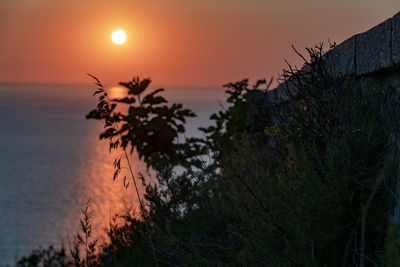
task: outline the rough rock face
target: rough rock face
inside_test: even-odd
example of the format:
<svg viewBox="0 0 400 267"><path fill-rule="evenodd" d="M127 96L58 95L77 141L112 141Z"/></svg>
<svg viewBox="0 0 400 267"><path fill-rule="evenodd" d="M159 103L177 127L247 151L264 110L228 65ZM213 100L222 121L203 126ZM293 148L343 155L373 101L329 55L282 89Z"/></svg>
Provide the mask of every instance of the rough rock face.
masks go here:
<svg viewBox="0 0 400 267"><path fill-rule="evenodd" d="M355 48L357 35L355 35L338 45L333 49L329 51L325 54L326 61L328 64L332 73L332 76L336 78L349 74L355 73Z"/></svg>
<svg viewBox="0 0 400 267"><path fill-rule="evenodd" d="M380 70L392 67L396 65L400 67L400 12L391 18L363 33L357 34L344 41L329 51L323 56L328 64L334 78L353 74L360 76L370 74ZM278 103L280 98L284 99L288 98L287 89L291 89L290 92L295 94L295 90L290 82L286 84L281 84L276 88L268 92L268 97L273 102Z"/></svg>
<svg viewBox="0 0 400 267"><path fill-rule="evenodd" d="M376 26L364 33L357 35L356 42L356 74L361 75L376 71L391 66L391 53L392 25L392 19L389 19L384 22Z"/></svg>
<svg viewBox="0 0 400 267"><path fill-rule="evenodd" d="M400 12L393 17L392 22L392 63L395 64L400 64Z"/></svg>
<svg viewBox="0 0 400 267"><path fill-rule="evenodd" d="M391 18L363 33L351 37L327 52L324 56L333 77L338 78L348 75L365 76L370 80L378 79L381 84L393 86L400 94L400 76L399 72L400 66L400 12ZM276 88L267 92L268 99L279 106L282 100L288 99L290 94L297 94L295 83L286 80L286 83L282 83ZM393 132L393 144L399 148L394 158L398 164L397 183L395 195L399 198L394 209L394 223L400 223L400 134L400 129ZM273 123L279 123L277 114L280 109L271 109L271 118ZM387 70L378 77L370 74L382 70ZM272 147L276 145L272 140L270 144Z"/></svg>

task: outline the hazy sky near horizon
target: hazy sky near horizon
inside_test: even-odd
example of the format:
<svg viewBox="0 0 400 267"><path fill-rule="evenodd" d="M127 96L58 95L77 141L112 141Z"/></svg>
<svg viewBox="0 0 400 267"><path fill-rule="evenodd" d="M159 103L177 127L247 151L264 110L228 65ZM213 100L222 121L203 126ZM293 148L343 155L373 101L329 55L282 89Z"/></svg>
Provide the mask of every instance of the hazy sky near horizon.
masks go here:
<svg viewBox="0 0 400 267"><path fill-rule="evenodd" d="M400 11L400 0L337 0L333 1L313 0L200 0L139 0L0 0L0 82L47 83L87 83L92 81L84 74L88 72L97 76L106 83L114 83L127 80L136 75L151 77L156 84L169 85L215 86L248 77L253 79L275 76L285 67L284 58L298 65L300 61L291 48L291 43L303 52L305 47L330 40L338 43L357 33L365 31ZM119 47L110 41L111 32L118 28L125 30L128 36L127 42Z"/></svg>

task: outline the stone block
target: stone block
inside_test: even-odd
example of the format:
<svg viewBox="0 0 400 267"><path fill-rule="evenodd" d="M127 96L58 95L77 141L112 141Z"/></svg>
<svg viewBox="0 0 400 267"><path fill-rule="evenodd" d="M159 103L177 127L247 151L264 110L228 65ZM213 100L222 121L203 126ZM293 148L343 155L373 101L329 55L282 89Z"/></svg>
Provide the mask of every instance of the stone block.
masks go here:
<svg viewBox="0 0 400 267"><path fill-rule="evenodd" d="M269 90L266 92L268 101L271 103L275 103L275 104L279 102L279 99L277 95L277 91L275 87L274 89Z"/></svg>
<svg viewBox="0 0 400 267"><path fill-rule="evenodd" d="M325 60L328 67L332 74L332 77L337 78L347 75L355 73L355 45L356 35L344 41L332 49L327 52L323 57Z"/></svg>
<svg viewBox="0 0 400 267"><path fill-rule="evenodd" d="M356 35L356 74L361 75L373 72L391 66L391 54L392 24L392 19L389 19L384 22L376 26L364 33Z"/></svg>
<svg viewBox="0 0 400 267"><path fill-rule="evenodd" d="M274 89L275 95L279 103L281 100L285 100L289 98L288 97L286 93L285 84L286 83L282 83L280 84Z"/></svg>
<svg viewBox="0 0 400 267"><path fill-rule="evenodd" d="M393 64L400 64L400 13L399 11L392 19L392 60Z"/></svg>
<svg viewBox="0 0 400 267"><path fill-rule="evenodd" d="M297 87L296 87L294 82L292 81L289 81L279 84L275 90L276 95L279 100L287 100L291 98L291 96L295 96L297 93Z"/></svg>

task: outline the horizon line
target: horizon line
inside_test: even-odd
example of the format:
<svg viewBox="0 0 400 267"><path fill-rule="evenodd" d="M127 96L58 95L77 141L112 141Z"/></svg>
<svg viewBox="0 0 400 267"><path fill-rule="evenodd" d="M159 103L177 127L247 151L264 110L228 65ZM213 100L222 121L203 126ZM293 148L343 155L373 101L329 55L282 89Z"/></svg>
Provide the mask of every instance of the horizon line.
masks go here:
<svg viewBox="0 0 400 267"><path fill-rule="evenodd" d="M26 85L47 86L91 86L96 84L93 82L82 83L72 82L71 83L65 82L38 82L18 81L0 81L0 85ZM155 83L149 86L152 87L163 88L168 89L168 87L176 87L183 88L181 87L198 88L223 88L223 84L219 85L212 84L202 85L177 84L169 84L163 85ZM115 86L119 86L119 84L118 83L114 84L104 83L102 84L107 87Z"/></svg>

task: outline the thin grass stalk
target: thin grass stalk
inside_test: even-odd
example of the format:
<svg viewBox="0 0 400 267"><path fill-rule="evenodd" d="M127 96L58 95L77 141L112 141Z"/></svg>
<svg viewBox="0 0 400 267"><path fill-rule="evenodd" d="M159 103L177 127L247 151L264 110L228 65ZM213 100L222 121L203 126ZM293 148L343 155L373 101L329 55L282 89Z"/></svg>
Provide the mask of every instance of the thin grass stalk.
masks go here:
<svg viewBox="0 0 400 267"><path fill-rule="evenodd" d="M125 147L121 146L123 149L126 160L128 164L129 169L134 185L141 210L144 212L145 208L142 200L140 196L135 177L134 176L131 164ZM108 106L111 101L104 89L104 87L98 78L88 73L89 76L93 78L96 82L95 84L100 87L101 91L105 93L102 97L106 99L107 104ZM155 265L158 267L158 263L153 243L151 237L149 237L149 242L152 250L152 254ZM116 128L119 133L119 138L122 139L122 137L118 123L119 122L115 122L112 124L114 124ZM149 233L150 232L148 226L146 222L144 222L145 227L147 232ZM99 90L95 93L100 92ZM139 100L140 102L140 97Z"/></svg>
<svg viewBox="0 0 400 267"><path fill-rule="evenodd" d="M126 148L124 147L122 147L124 152L125 157L128 165L132 180L133 180L134 185L137 196L140 206L141 210L144 211L145 209L142 199L141 199L137 184L134 176L133 171L128 154L127 155ZM149 242L151 247L153 259L156 266L157 267L158 267L158 263L153 243L151 237L149 237ZM116 122L114 123L116 127L118 132L121 131L117 122ZM144 222L145 227L147 232L149 233L150 232L146 222ZM109 103L110 101L110 100L107 93L106 97L108 101ZM121 133L119 133L119 137L122 138Z"/></svg>

